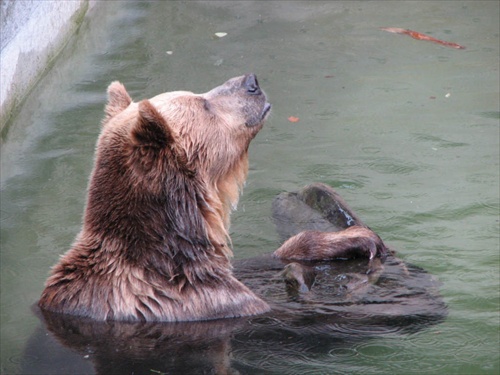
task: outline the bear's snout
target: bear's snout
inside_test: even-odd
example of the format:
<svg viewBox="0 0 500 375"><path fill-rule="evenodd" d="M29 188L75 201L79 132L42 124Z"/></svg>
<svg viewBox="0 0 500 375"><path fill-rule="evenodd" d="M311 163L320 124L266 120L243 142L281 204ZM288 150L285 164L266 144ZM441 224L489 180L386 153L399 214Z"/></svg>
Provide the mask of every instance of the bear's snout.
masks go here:
<svg viewBox="0 0 500 375"><path fill-rule="evenodd" d="M251 74L246 75L243 84L244 88L246 89L248 94L253 95L258 95L262 94L262 92L259 86L257 78L255 74L251 73Z"/></svg>
<svg viewBox="0 0 500 375"><path fill-rule="evenodd" d="M232 78L203 95L205 99L214 104L214 107L219 108L219 113L224 113L239 116L243 121L247 128L252 128L252 134L255 134L261 128L271 109L271 105L267 100L267 96L260 86L257 77L253 72L242 76Z"/></svg>
<svg viewBox="0 0 500 375"><path fill-rule="evenodd" d="M256 76L254 73L251 73L243 76L242 85L245 90L246 90L246 94L251 96L252 109L247 109L247 118L246 125L249 127L253 127L256 125L262 124L265 120L271 109L271 104L267 100L267 96L261 89Z"/></svg>

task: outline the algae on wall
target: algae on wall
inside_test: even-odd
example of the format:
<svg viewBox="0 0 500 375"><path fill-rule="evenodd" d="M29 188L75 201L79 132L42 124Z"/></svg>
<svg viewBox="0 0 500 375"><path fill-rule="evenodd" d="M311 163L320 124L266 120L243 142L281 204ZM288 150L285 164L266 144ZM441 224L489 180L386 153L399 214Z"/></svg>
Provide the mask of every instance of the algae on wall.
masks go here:
<svg viewBox="0 0 500 375"><path fill-rule="evenodd" d="M0 7L0 39L1 43L0 66L0 131L4 134L4 127L36 83L41 79L46 71L50 69L55 59L71 36L79 27L88 11L96 2L95 0L63 1L53 0L49 1L29 0L22 1L10 0L2 0Z"/></svg>

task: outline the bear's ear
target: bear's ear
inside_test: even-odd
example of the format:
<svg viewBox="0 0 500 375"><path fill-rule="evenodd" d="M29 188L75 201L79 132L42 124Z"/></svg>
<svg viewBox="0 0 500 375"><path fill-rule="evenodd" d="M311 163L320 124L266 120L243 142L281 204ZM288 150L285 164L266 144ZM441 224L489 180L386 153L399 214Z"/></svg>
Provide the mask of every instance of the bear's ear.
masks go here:
<svg viewBox="0 0 500 375"><path fill-rule="evenodd" d="M163 117L147 99L140 102L138 108L139 112L136 122L133 126L131 133L132 139L135 144L139 146L146 146L156 148L162 148L174 142L174 138L168 125Z"/></svg>
<svg viewBox="0 0 500 375"><path fill-rule="evenodd" d="M121 112L131 104L132 100L130 97L123 84L118 81L113 81L109 86L107 90L108 96L108 102L105 108L105 112L106 116L103 123L107 122L113 117Z"/></svg>

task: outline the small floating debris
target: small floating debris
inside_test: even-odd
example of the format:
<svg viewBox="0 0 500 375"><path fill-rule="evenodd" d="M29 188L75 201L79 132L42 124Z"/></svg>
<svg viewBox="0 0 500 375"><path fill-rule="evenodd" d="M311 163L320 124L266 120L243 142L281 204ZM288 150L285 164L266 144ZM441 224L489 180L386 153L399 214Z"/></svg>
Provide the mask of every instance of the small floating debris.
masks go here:
<svg viewBox="0 0 500 375"><path fill-rule="evenodd" d="M465 49L465 47L460 45L456 43L444 41L435 38L415 31L401 28L384 27L379 29L389 32L399 34L403 34L408 35L415 39L420 40L424 40L433 42L441 45L458 49Z"/></svg>
<svg viewBox="0 0 500 375"><path fill-rule="evenodd" d="M290 116L289 118L288 116L288 121L293 122L291 123L296 123L300 121L300 119L299 118L294 116Z"/></svg>
<svg viewBox="0 0 500 375"><path fill-rule="evenodd" d="M216 32L215 35L216 37L221 38L225 37L227 34L226 32Z"/></svg>
<svg viewBox="0 0 500 375"><path fill-rule="evenodd" d="M451 93L447 93L445 96L445 98L449 98L451 95Z"/></svg>
<svg viewBox="0 0 500 375"><path fill-rule="evenodd" d="M169 51L171 50L167 51L166 52L167 55L172 55L173 53L173 51Z"/></svg>

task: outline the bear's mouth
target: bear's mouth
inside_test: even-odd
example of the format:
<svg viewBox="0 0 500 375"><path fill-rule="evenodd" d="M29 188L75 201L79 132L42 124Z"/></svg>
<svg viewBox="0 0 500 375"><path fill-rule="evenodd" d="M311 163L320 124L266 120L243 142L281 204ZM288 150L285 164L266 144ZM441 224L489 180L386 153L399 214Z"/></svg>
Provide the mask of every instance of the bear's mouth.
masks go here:
<svg viewBox="0 0 500 375"><path fill-rule="evenodd" d="M253 115L247 117L247 120L245 124L248 128L252 128L257 126L259 125L263 125L264 122L267 118L270 112L272 107L270 103L266 101L263 106L260 112L255 111Z"/></svg>
<svg viewBox="0 0 500 375"><path fill-rule="evenodd" d="M242 77L242 81L241 86L246 90L246 94L253 98L258 103L255 107L261 107L260 111L256 113L254 118L249 118L246 124L248 127L252 127L256 125L262 124L266 119L271 109L271 104L267 101L267 97L263 90L261 89L257 78L255 74L251 73Z"/></svg>
<svg viewBox="0 0 500 375"><path fill-rule="evenodd" d="M261 118L262 121L266 120L267 117L270 112L272 105L268 102L266 102L264 106L264 108L262 113Z"/></svg>

